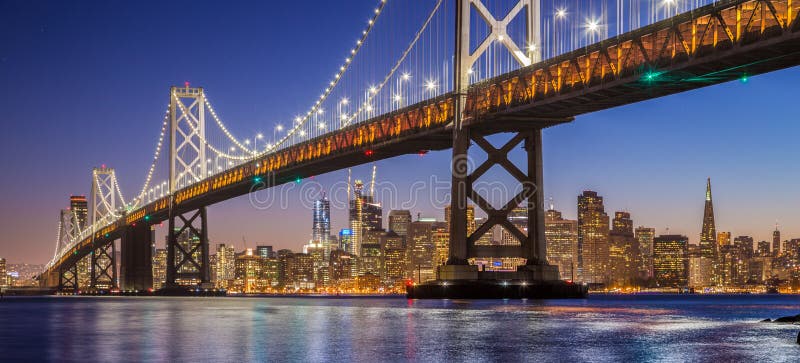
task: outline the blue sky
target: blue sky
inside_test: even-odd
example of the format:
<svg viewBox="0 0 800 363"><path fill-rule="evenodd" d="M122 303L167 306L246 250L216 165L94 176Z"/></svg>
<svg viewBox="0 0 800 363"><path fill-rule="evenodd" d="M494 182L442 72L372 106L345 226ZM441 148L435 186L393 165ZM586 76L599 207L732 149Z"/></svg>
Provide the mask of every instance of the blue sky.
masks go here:
<svg viewBox="0 0 800 363"><path fill-rule="evenodd" d="M5 206L0 210L0 255L12 262L46 262L53 253L58 209L66 207L69 194L89 194L90 168L104 163L116 168L125 194L134 195L145 177L171 85L188 81L206 88L214 105L236 136L270 131L277 120L285 120L309 107L360 29L376 2L360 1L306 3L294 2L181 2L132 4L119 2L88 2L74 3L7 1L0 3L0 117L4 130L0 147L5 172L0 182ZM654 226L658 232L685 233L695 243L700 231L706 177L712 177L717 229L768 240L777 220L786 238L800 238L800 202L797 136L800 132L796 92L800 70L795 68L750 78L748 83L734 82L578 117L574 122L544 130L545 193L566 216L574 219L577 194L588 188L605 196L607 212L629 210L636 225ZM300 203L299 192L290 192L288 209L255 210L246 196L210 207L212 243L233 242L241 246L243 235L250 245L261 244L297 249L310 238L311 211ZM401 199L414 181L430 179L431 174L448 181L450 151L394 158L378 163L378 181L397 183ZM314 182L326 187L346 179L346 170L315 177ZM422 198L412 212L442 218L442 212ZM337 230L347 224L345 211L333 210L333 225ZM354 176L368 180L370 165L353 169Z"/></svg>

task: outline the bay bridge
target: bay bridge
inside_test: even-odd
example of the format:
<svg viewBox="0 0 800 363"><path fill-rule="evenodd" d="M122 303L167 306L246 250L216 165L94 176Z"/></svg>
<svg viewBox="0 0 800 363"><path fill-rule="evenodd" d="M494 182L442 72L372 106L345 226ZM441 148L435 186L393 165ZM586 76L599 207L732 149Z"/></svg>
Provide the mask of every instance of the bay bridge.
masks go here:
<svg viewBox="0 0 800 363"><path fill-rule="evenodd" d="M523 257L528 263L509 277L536 282L557 280L558 272L545 261L544 215L542 157L542 129L570 121L583 114L748 77L800 64L800 0L447 0L403 2L380 0L351 48L343 50L340 63L316 99L293 119L277 126L272 134L239 139L229 131L204 89L187 84L171 87L152 161L140 190L131 200L124 197L114 169L104 165L93 170L88 221L82 222L75 210L60 211L55 253L39 277L40 285L66 292L109 289L146 290L152 287L151 226L167 221L167 287L206 286L210 281L207 206L219 202L300 179L400 155L452 148L452 172L449 259L438 271L439 281L482 280L482 273L466 262L473 257ZM501 167L522 185L521 191L499 207L473 190L471 185L495 165ZM509 246L478 246L475 241L497 224L508 230L520 243ZM471 233L467 233L467 206L472 203L488 214L487 222ZM527 206L528 224L525 233L509 221L508 214L519 205ZM475 168L468 166L466 156L471 146L486 151L487 159ZM79 286L77 265L83 260L91 263L89 286ZM506 155L521 144L527 152L525 165L514 165ZM485 137L501 133L511 135L506 144L495 148ZM187 233L195 237L189 245L177 242ZM121 261L116 261L116 240L121 247Z"/></svg>

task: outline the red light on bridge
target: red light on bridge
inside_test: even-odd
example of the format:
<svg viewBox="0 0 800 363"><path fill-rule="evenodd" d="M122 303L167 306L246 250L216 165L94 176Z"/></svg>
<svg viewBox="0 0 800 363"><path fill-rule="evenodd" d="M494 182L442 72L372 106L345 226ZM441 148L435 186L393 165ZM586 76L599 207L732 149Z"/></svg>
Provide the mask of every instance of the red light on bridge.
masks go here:
<svg viewBox="0 0 800 363"><path fill-rule="evenodd" d="M184 86L185 84L185 88L189 88L190 84L190 82L186 81L185 80Z"/></svg>
<svg viewBox="0 0 800 363"><path fill-rule="evenodd" d="M106 169L106 164L102 164L101 167L102 169Z"/></svg>
<svg viewBox="0 0 800 363"><path fill-rule="evenodd" d="M420 150L418 153L419 156L422 157L426 155L429 151L430 150Z"/></svg>
<svg viewBox="0 0 800 363"><path fill-rule="evenodd" d="M364 152L365 156L370 157L374 154L374 151L370 149L371 150L367 150Z"/></svg>

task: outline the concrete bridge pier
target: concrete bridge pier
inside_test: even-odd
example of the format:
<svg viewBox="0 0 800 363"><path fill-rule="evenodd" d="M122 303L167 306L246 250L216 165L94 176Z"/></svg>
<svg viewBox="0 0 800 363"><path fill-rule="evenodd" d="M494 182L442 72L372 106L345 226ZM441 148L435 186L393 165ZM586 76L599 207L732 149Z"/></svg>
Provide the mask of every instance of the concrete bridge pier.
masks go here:
<svg viewBox="0 0 800 363"><path fill-rule="evenodd" d="M121 251L120 284L122 290L129 290L144 291L152 288L153 284L152 265L152 250L154 235L152 228L144 223L127 227L121 241Z"/></svg>

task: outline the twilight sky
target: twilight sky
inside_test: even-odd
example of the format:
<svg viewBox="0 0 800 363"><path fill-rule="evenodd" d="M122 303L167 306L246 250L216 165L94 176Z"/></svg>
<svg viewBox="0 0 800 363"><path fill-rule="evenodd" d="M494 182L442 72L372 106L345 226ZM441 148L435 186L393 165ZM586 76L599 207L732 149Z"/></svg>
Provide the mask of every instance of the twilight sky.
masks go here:
<svg viewBox="0 0 800 363"><path fill-rule="evenodd" d="M341 55L361 28L376 1L306 2L172 2L164 3L82 2L70 4L14 0L0 2L0 156L4 170L0 183L4 201L0 213L0 256L14 262L45 263L53 254L59 209L66 208L69 194L89 194L91 168L105 163L116 168L125 196L135 195L144 178L168 96L169 86L187 81L205 88L235 135L246 136L271 131L276 121L288 119L307 108L341 60ZM684 233L696 244L700 231L706 178L711 176L718 230L753 236L757 240L770 239L777 220L785 238L800 238L800 199L797 137L800 133L797 92L800 70L795 68L750 78L748 83L734 82L578 117L575 122L544 130L545 193L568 218L576 218L576 197L584 189L596 190L606 199L606 211L630 210L635 224L655 227L658 233ZM285 208L255 209L247 196L212 206L209 211L211 243L262 244L297 249L311 237L311 211L300 195L319 188L328 189L347 180L345 170L309 179L285 193ZM377 163L379 184L394 184L393 201L415 200L411 213L442 219L441 194L428 182L422 190L411 187L415 182L435 179L449 183L449 151L395 158ZM334 232L346 225L346 213L340 207L332 212ZM370 164L353 169L354 178L369 179ZM487 180L508 180L499 173L490 173Z"/></svg>

